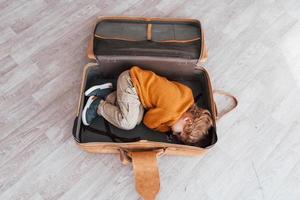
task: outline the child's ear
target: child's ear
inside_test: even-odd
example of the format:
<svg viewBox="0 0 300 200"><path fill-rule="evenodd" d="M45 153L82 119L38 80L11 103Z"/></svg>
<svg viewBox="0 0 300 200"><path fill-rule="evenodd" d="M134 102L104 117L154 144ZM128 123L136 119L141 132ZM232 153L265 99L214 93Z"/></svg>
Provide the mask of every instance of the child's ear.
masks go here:
<svg viewBox="0 0 300 200"><path fill-rule="evenodd" d="M184 120L186 123L191 124L192 123L192 119L189 117L185 117Z"/></svg>

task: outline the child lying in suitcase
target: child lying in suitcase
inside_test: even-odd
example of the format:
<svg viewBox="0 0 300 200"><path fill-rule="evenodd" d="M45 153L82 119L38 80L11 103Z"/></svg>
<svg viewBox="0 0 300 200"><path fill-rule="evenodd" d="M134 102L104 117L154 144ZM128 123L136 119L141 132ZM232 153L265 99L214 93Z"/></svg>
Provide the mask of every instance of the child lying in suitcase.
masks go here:
<svg viewBox="0 0 300 200"><path fill-rule="evenodd" d="M118 128L128 130L132 129L142 121L147 127L156 131L163 132L171 131L180 140L184 143L192 145L204 138L207 134L209 129L212 125L212 119L209 111L196 106L192 92L190 88L178 82L168 80L167 78L156 75L153 71L144 70L134 65L131 69L122 72L119 76L117 82L117 90L113 92L112 83L107 83L91 87L85 93L89 98L82 112L82 118L83 124L87 126L99 115L103 117L112 124ZM143 110L146 110L145 115Z"/></svg>

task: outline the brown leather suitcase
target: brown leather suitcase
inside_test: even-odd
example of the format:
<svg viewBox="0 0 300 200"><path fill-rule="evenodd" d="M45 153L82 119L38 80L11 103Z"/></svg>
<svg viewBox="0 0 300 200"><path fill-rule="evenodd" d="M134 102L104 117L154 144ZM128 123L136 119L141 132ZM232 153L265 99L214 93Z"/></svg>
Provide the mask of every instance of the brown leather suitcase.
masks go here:
<svg viewBox="0 0 300 200"><path fill-rule="evenodd" d="M88 45L87 55L91 62L84 67L79 101L76 119L74 120L73 135L79 147L86 151L96 153L118 153L123 164L132 163L134 171L136 190L144 199L154 199L160 188L159 170L157 164L157 158L166 155L198 156L204 153L217 142L216 123L218 116L213 96L213 92L208 72L203 66L203 62L207 59L207 50L203 30L199 21L194 19L153 18L131 17L99 17ZM151 70L158 74L187 85L192 89L197 105L208 109L213 115L213 126L209 131L209 140L203 142L197 146L184 145L169 134L160 133L149 129L142 124L129 131L118 129L99 116L88 128L81 123L81 113L87 99L83 94L85 90L94 85L109 81L115 84L118 76L122 71L134 65L139 66L145 69ZM236 99L233 97L234 105L227 112L234 108L237 104Z"/></svg>

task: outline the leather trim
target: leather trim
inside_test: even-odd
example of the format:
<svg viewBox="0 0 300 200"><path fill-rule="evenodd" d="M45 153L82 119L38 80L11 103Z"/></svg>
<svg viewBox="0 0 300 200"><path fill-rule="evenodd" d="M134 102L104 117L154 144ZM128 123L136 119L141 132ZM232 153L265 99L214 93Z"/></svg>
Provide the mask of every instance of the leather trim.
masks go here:
<svg viewBox="0 0 300 200"><path fill-rule="evenodd" d="M199 60L202 64L203 63L208 59L208 51L205 40L204 36L204 32L202 35L202 45L201 52Z"/></svg>
<svg viewBox="0 0 300 200"><path fill-rule="evenodd" d="M196 41L201 39L198 37L193 39L187 40L163 40L165 41L151 40L155 42L166 43L173 43L171 42L176 43L186 43Z"/></svg>
<svg viewBox="0 0 300 200"><path fill-rule="evenodd" d="M120 149L127 152L136 151L140 151L164 149L166 155L173 155L194 156L198 156L202 155L207 152L207 149L192 146L182 145L168 143L156 142L141 140L142 141L127 143L122 143L102 142L98 142L80 143L76 141L77 145L82 149L88 152L95 153L120 153Z"/></svg>
<svg viewBox="0 0 300 200"><path fill-rule="evenodd" d="M147 27L147 40L152 40L152 24L148 24Z"/></svg>
<svg viewBox="0 0 300 200"><path fill-rule="evenodd" d="M201 63L203 63L207 60L208 56L208 51L205 40L204 32L201 27L201 33L202 31L201 38L201 52L197 63L198 67Z"/></svg>
<svg viewBox="0 0 300 200"><path fill-rule="evenodd" d="M96 39L97 38L104 39L116 40L129 41L135 42L140 41L144 41L142 40L135 40L122 38L114 37L106 37L95 34Z"/></svg>
<svg viewBox="0 0 300 200"><path fill-rule="evenodd" d="M88 40L87 53L87 57L92 60L95 60L96 62L96 58L93 50L94 42L94 35Z"/></svg>
<svg viewBox="0 0 300 200"><path fill-rule="evenodd" d="M131 17L125 16L98 16L97 19L98 19L97 23L98 23L103 20L111 19L115 19L132 20L138 20L151 22L152 21L166 21L189 22L199 23L199 21L195 19L179 18L164 18L154 17L150 18L137 16L129 16Z"/></svg>

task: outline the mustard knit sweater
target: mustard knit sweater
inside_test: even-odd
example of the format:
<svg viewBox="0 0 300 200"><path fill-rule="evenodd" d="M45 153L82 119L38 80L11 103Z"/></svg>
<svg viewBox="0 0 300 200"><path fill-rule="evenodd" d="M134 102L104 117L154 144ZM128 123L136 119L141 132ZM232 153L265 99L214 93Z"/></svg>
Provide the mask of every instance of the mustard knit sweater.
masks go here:
<svg viewBox="0 0 300 200"><path fill-rule="evenodd" d="M148 128L156 130L156 131L165 132L169 131L172 125L187 111L189 107L193 105L194 101L192 90L188 87L178 82L174 81L169 81L167 78L157 75L153 72L148 70L144 70L134 65L130 70L130 75L134 86L137 91L140 100L142 104L147 111L143 118L143 122Z"/></svg>

